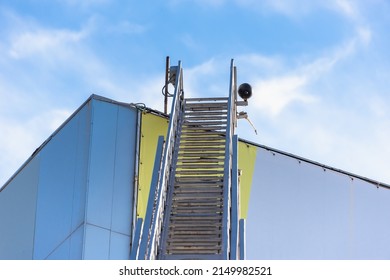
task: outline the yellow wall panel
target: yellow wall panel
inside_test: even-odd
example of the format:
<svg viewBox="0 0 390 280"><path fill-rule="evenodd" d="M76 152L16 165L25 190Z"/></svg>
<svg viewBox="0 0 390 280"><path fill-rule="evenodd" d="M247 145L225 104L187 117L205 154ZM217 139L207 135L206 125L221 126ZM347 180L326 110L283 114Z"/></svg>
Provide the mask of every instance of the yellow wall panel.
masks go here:
<svg viewBox="0 0 390 280"><path fill-rule="evenodd" d="M255 165L256 157L257 147L253 145L245 143L240 141L238 145L238 167L241 171L240 182L240 218L246 218L247 216L249 201L250 194Z"/></svg>
<svg viewBox="0 0 390 280"><path fill-rule="evenodd" d="M140 154L139 165L139 177L138 194L137 217L144 218L146 210L150 187L153 170L156 151L157 147L158 137L162 135L165 139L166 137L168 126L168 119L147 112L142 114L141 125Z"/></svg>

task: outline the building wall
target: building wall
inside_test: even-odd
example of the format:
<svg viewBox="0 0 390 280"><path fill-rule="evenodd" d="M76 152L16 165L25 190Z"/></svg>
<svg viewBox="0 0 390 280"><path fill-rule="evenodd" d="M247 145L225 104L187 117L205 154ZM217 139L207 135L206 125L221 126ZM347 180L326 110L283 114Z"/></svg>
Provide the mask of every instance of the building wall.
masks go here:
<svg viewBox="0 0 390 280"><path fill-rule="evenodd" d="M35 228L36 204L37 191L38 187L39 161L39 157L36 157L30 162L8 186L0 192L0 260L5 259L32 259L33 255L33 244Z"/></svg>
<svg viewBox="0 0 390 280"><path fill-rule="evenodd" d="M390 189L379 187L352 176L348 176L314 164L308 163L293 157L284 155L277 152L258 147L256 159L247 220L247 259L390 259Z"/></svg>
<svg viewBox="0 0 390 280"><path fill-rule="evenodd" d="M159 135L166 135L168 124L166 117L146 111L140 112L133 107L93 95L41 146L0 192L0 259L129 259L134 217L144 217L154 162L157 139ZM376 187L362 180L342 174L256 144L240 141L239 145L238 166L242 173L240 180L240 216L247 219L247 259L390 259L390 190Z"/></svg>
<svg viewBox="0 0 390 280"><path fill-rule="evenodd" d="M93 96L59 129L42 146L0 193L0 218L1 222L0 259L129 259L133 216L137 123L137 113L136 109Z"/></svg>

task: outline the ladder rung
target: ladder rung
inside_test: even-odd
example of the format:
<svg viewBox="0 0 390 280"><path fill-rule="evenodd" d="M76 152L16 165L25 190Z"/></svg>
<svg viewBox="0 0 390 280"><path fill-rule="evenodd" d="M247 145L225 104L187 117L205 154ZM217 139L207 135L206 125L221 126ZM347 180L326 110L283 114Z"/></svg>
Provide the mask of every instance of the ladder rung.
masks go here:
<svg viewBox="0 0 390 280"><path fill-rule="evenodd" d="M226 97L204 97L200 98L185 98L185 100L183 100L187 103L188 102L196 102L209 101L214 100L212 101L224 100L228 101L228 98Z"/></svg>
<svg viewBox="0 0 390 280"><path fill-rule="evenodd" d="M178 168L181 170L194 169L200 170L209 169L218 170L224 167L224 164L216 164L212 163L204 164L197 164L185 163L183 164L178 164L177 167Z"/></svg>
<svg viewBox="0 0 390 280"><path fill-rule="evenodd" d="M223 177L219 176L215 176L215 177L210 176L206 178L201 178L192 176L188 176L188 177L183 176L179 178L176 178L176 183L195 183L193 182L200 183L208 183L223 182Z"/></svg>
<svg viewBox="0 0 390 280"><path fill-rule="evenodd" d="M184 121L182 126L184 127L195 126L202 126L200 127L211 125L218 125L227 124L227 123L226 119L222 119L222 118L218 121L202 121L204 120L195 121L191 120L191 121L188 120Z"/></svg>
<svg viewBox="0 0 390 280"><path fill-rule="evenodd" d="M179 155L183 152L188 151L193 152L198 151L203 153L201 154L206 153L212 151L225 151L225 146L218 145L217 147L193 147L189 146L181 147L179 149Z"/></svg>
<svg viewBox="0 0 390 280"><path fill-rule="evenodd" d="M220 146L225 147L225 143L224 142L210 141L186 141L186 142L179 143L181 147L186 146L202 146L211 147Z"/></svg>
<svg viewBox="0 0 390 280"><path fill-rule="evenodd" d="M222 163L225 161L221 158L204 158L200 157L198 158L189 158L191 159L180 158L178 159L178 163L185 164L197 163L201 164Z"/></svg>
<svg viewBox="0 0 390 280"><path fill-rule="evenodd" d="M180 137L180 141L187 142L199 142L203 141L216 142L224 143L226 142L226 138L225 135L221 135L219 134L211 135L207 134L203 135L202 133L195 134L193 133L191 134L182 134Z"/></svg>
<svg viewBox="0 0 390 280"><path fill-rule="evenodd" d="M186 119L201 117L206 117L204 118L210 117L227 118L227 110L225 111L201 111L197 110L199 111L188 111L184 112L184 115Z"/></svg>
<svg viewBox="0 0 390 280"><path fill-rule="evenodd" d="M225 139L226 135L224 132L214 131L203 130L202 129L201 134L199 132L195 131L188 131L184 133L182 131L182 137L183 135L187 136L191 136L204 135L209 135L224 137Z"/></svg>
<svg viewBox="0 0 390 280"><path fill-rule="evenodd" d="M218 126L218 125L209 126L205 126L199 125L201 126L183 126L182 131L183 132L190 130L191 131L199 131L199 133L203 133L203 131L209 131L211 132L217 130L226 130L227 126L226 125L222 125Z"/></svg>
<svg viewBox="0 0 390 280"><path fill-rule="evenodd" d="M184 122L197 121L201 121L206 120L204 121L221 120L226 120L227 117L222 115L219 116L219 115L206 116L202 115L196 115L192 116L187 116L184 118Z"/></svg>
<svg viewBox="0 0 390 280"><path fill-rule="evenodd" d="M228 103L226 99L226 102L192 102L185 102L185 108L200 107L227 107Z"/></svg>

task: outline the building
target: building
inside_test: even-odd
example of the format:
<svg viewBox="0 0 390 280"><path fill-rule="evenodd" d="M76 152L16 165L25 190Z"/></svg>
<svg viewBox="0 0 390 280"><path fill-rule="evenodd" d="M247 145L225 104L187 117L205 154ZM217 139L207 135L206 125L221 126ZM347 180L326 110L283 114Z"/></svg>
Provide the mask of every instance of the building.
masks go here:
<svg viewBox="0 0 390 280"><path fill-rule="evenodd" d="M167 115L139 104L122 103L93 94L44 142L5 184L0 191L0 259L129 259L134 240L137 218L145 217L158 139L158 135L166 135L169 120ZM240 217L247 220L246 233L246 254L248 259L390 259L390 186L385 184L258 144L240 140L238 147L238 167L241 171L240 184Z"/></svg>

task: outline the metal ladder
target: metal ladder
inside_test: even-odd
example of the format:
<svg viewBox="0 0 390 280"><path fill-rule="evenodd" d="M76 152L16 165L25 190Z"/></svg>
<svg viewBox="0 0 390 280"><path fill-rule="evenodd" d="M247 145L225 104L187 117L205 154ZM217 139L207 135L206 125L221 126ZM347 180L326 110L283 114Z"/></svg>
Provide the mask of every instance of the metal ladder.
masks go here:
<svg viewBox="0 0 390 280"><path fill-rule="evenodd" d="M198 258L206 259L221 258L222 250L222 238L224 192L223 192L228 108L228 98L197 98L184 100L184 112L180 129L181 131L178 141L177 159L173 184L168 195L161 250L159 254L159 259L179 259Z"/></svg>
<svg viewBox="0 0 390 280"><path fill-rule="evenodd" d="M244 244L240 228L238 209L238 193L237 136L233 134L236 122L236 94L235 71L232 59L229 97L211 98L190 98L184 99L182 85L182 71L180 61L178 66L169 125L165 146L162 135L159 140L149 199L145 219L138 219L130 259L235 259L242 258Z"/></svg>

